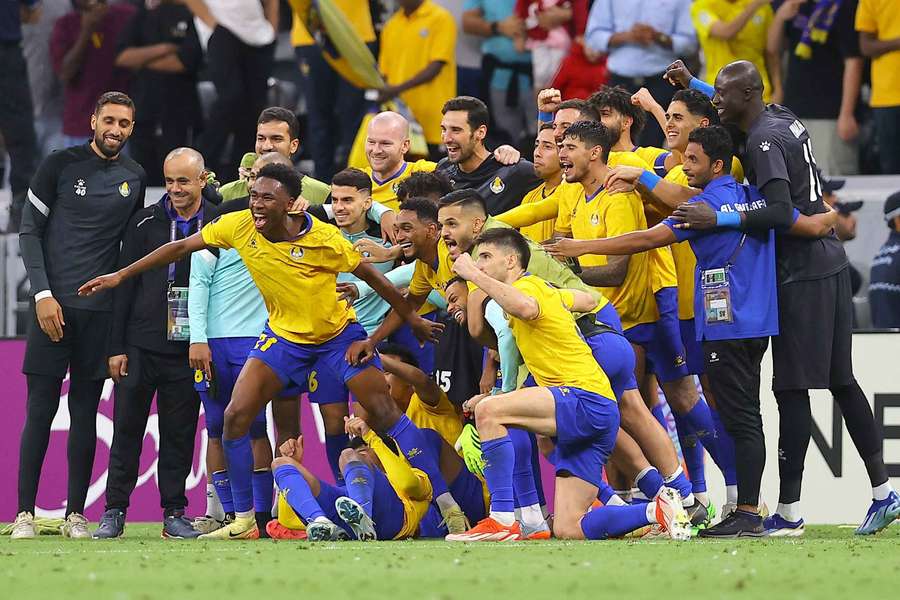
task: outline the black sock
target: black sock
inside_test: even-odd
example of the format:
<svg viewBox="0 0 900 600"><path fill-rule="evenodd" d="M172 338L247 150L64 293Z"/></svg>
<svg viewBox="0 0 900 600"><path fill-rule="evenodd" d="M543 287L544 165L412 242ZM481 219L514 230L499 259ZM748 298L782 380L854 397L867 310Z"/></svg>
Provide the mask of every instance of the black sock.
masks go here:
<svg viewBox="0 0 900 600"><path fill-rule="evenodd" d="M779 413L779 468L780 484L779 503L789 504L800 501L803 473L805 458L811 437L812 420L809 397L807 390L790 390L775 392Z"/></svg>
<svg viewBox="0 0 900 600"><path fill-rule="evenodd" d="M875 424L874 417L867 399L855 378L850 385L832 388L831 391L840 408L848 431L864 464L873 487L883 484L888 478L887 470L883 460L882 447L882 439Z"/></svg>
<svg viewBox="0 0 900 600"><path fill-rule="evenodd" d="M256 512L255 517L259 531L259 538L270 538L266 530L266 526L269 521L272 520L271 514L267 512Z"/></svg>

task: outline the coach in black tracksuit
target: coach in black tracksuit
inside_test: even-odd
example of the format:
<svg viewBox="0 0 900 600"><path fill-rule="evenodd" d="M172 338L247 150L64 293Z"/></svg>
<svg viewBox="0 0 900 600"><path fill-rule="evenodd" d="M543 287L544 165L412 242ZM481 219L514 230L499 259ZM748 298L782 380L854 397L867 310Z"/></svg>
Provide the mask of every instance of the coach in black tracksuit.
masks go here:
<svg viewBox="0 0 900 600"><path fill-rule="evenodd" d="M21 251L35 301L34 318L29 327L23 369L28 385L27 414L21 440L18 481L19 519L32 519L41 469L49 441L51 423L58 409L63 378L70 369L68 408L71 422L68 439L68 475L67 516L83 513L92 470L96 441L96 413L107 370L106 350L112 304L111 293L79 298L76 291L83 282L114 269L124 229L130 217L143 203L145 174L141 166L119 153L133 130L134 106L130 97L111 91L100 97L92 121L95 137L90 143L56 152L45 159L32 180L23 214L20 238Z"/></svg>
<svg viewBox="0 0 900 600"><path fill-rule="evenodd" d="M106 491L106 510L94 538L117 537L123 533L125 513L137 480L144 435L154 394L157 399L160 438L157 475L164 517L163 536L181 538L198 536L184 515L186 505L185 480L190 471L199 409L199 397L194 388L193 372L188 361L187 296L191 260L189 256L167 266L151 270L125 282L113 292L113 310L109 349L109 372L116 383L114 429ZM119 263L121 269L167 243L193 235L214 217L215 207L202 196L205 179L203 160L199 153L189 148L179 148L170 153L164 164L167 193L156 204L138 211L131 219L126 230Z"/></svg>

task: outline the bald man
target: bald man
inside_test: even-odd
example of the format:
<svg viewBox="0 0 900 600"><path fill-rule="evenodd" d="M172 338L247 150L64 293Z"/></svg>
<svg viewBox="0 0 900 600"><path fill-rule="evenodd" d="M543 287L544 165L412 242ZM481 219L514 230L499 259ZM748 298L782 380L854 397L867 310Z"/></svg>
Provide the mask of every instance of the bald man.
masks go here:
<svg viewBox="0 0 900 600"><path fill-rule="evenodd" d="M152 399L156 394L160 436L157 476L164 513L162 535L167 538L191 538L199 535L184 514L186 506L185 479L191 469L199 403L189 362L188 289L191 260L187 257L165 268L147 272L113 291L113 309L108 362L110 376L115 382L114 436L110 456L106 495L106 509L93 538L113 538L122 535L130 496L135 486L139 470L140 457ZM166 192L157 203L137 211L128 224L119 260L123 266L167 243L193 234L215 217L215 207L202 197L206 174L203 157L192 148L178 148L169 153L163 166Z"/></svg>

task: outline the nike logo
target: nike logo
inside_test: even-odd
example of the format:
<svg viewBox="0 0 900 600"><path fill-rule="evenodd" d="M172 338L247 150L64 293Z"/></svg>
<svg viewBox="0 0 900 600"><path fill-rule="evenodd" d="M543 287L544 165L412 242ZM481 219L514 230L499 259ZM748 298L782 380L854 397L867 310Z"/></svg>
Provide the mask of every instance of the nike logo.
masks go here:
<svg viewBox="0 0 900 600"><path fill-rule="evenodd" d="M236 534L232 532L229 532L229 537L231 538L235 538L239 537L245 533L246 532L240 532Z"/></svg>

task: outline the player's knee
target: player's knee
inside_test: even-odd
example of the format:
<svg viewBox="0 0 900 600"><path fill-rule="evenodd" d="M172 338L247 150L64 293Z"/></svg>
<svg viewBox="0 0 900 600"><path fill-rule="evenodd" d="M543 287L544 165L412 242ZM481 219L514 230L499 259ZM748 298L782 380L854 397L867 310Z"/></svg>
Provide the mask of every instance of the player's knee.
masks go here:
<svg viewBox="0 0 900 600"><path fill-rule="evenodd" d="M347 464L354 462L358 462L362 460L361 457L357 451L351 448L345 448L339 456L339 468L343 471Z"/></svg>
<svg viewBox="0 0 900 600"><path fill-rule="evenodd" d="M227 438L235 439L244 435L248 432L254 415L249 414L246 410L236 406L232 401L226 408L224 412L224 419L223 434L227 434Z"/></svg>
<svg viewBox="0 0 900 600"><path fill-rule="evenodd" d="M561 519L557 516L554 520L553 525L553 533L556 538L561 539L584 539L584 534L581 528L579 520L571 519Z"/></svg>
<svg viewBox="0 0 900 600"><path fill-rule="evenodd" d="M479 429L486 425L491 425L496 423L499 416L500 408L498 403L490 399L486 399L475 406L475 415L476 425Z"/></svg>
<svg viewBox="0 0 900 600"><path fill-rule="evenodd" d="M267 437L267 424L264 418L262 421L258 420L255 420L251 423L249 432L252 440L259 440Z"/></svg>

